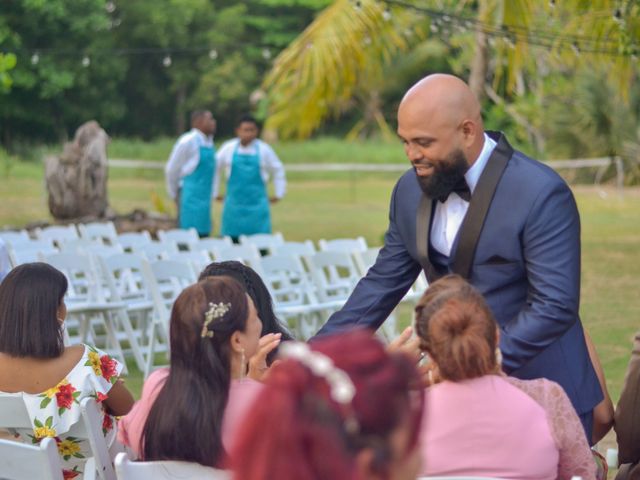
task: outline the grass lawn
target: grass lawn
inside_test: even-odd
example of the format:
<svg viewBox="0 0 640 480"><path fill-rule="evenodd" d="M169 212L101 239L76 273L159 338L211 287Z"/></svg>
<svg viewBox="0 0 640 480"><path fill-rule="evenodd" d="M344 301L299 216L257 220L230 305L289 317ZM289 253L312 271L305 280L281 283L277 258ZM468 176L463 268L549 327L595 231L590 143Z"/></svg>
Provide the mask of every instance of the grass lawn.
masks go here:
<svg viewBox="0 0 640 480"><path fill-rule="evenodd" d="M638 291L640 260L640 188L628 188L621 199L613 190L602 191L593 187L574 188L582 219L583 267L581 313L584 324L591 334L600 354L614 401L619 395L627 362L630 354L632 333L640 328L640 298ZM389 195L399 173L374 173L363 175L341 174L297 174L289 176L288 196L272 209L274 230L280 230L287 239L294 240L364 236L370 245L380 245L386 228ZM0 226L19 226L38 220L49 220L42 177L43 167L37 163L17 162L0 172ZM122 214L136 208L151 209L163 203L168 211L172 211L173 205L164 194L164 180L161 170L135 170L113 169L110 173L109 194L112 207ZM315 161L321 161L318 146L300 144L291 150L307 148ZM141 378L133 369L128 384L139 395ZM369 162L370 152L348 151L354 160ZM219 227L220 205L214 206L215 228ZM401 146L393 145L390 149L402 157ZM409 310L404 310L403 321L409 322ZM328 162L337 156L324 156ZM161 200L153 202L154 195Z"/></svg>

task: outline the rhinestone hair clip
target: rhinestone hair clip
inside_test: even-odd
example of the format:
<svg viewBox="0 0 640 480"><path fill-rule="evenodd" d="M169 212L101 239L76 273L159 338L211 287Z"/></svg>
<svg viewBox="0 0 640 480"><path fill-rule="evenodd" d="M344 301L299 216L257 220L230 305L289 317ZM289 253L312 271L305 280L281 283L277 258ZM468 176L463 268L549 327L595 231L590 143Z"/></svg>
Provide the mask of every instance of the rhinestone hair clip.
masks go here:
<svg viewBox="0 0 640 480"><path fill-rule="evenodd" d="M221 302L217 304L209 301L209 308L205 314L205 318L201 333L201 338L211 338L215 335L213 331L208 330L208 326L215 320L223 317L228 312L231 307L231 303L225 303L227 304Z"/></svg>

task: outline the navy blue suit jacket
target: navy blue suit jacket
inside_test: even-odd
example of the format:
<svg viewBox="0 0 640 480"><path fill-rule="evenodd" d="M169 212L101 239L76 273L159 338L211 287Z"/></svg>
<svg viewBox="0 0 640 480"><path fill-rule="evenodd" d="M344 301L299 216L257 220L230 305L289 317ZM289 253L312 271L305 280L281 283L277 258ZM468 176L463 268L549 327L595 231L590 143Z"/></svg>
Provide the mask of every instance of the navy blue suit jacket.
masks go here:
<svg viewBox="0 0 640 480"><path fill-rule="evenodd" d="M562 384L579 415L590 411L603 399L600 386L590 361L579 316L580 274L580 221L575 201L569 187L552 169L512 149L501 134L489 133L510 155L489 206L477 243L468 280L484 295L500 327L504 371L523 380L544 377ZM359 283L342 309L334 314L320 331L321 335L356 326L362 326L377 329L397 305L422 269L417 250L416 227L417 210L422 193L412 168L400 178L393 191L390 204L389 223L384 245L375 263ZM456 239L450 256L441 267L441 274L452 271L457 245ZM431 262L436 264L433 250L429 249Z"/></svg>

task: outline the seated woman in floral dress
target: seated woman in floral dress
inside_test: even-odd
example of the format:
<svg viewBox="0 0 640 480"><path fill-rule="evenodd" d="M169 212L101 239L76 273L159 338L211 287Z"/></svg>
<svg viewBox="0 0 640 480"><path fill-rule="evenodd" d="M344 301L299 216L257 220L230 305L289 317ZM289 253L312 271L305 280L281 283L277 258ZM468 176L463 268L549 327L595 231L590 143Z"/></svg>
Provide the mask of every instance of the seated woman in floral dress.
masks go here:
<svg viewBox="0 0 640 480"><path fill-rule="evenodd" d="M63 341L63 323L66 316L66 307L63 299L67 289L67 281L64 275L53 267L43 263L32 263L18 266L10 272L0 285L0 396L15 396L23 399L33 425L32 429L17 432L25 442L37 444L43 437L54 437L57 443L65 478L82 478L86 458L92 456L89 442L69 435L70 428L81 418L80 403L86 397L95 398L102 406L104 412L103 427L108 446L115 437L113 416L126 414L133 404L132 396L119 379L122 365L101 351L86 345L65 347Z"/></svg>
<svg viewBox="0 0 640 480"><path fill-rule="evenodd" d="M498 325L480 293L459 276L449 274L431 285L416 306L416 331L421 340L421 347L428 355L432 364L431 378L434 384L426 390L422 434L424 467L421 473L428 476L475 476L524 480L561 480L580 475L583 480L594 480L596 467L579 419L562 387L547 379L521 380L506 376L501 372Z"/></svg>

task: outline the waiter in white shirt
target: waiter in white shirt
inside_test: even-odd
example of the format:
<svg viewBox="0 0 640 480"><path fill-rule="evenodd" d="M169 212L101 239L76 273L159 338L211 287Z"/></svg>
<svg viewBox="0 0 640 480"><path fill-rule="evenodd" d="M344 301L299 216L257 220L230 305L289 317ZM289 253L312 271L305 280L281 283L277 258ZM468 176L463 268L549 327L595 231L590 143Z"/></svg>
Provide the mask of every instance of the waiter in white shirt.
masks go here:
<svg viewBox="0 0 640 480"><path fill-rule="evenodd" d="M217 171L215 178L214 194L220 201L224 198L218 194L218 179L224 170L227 179L226 192L222 216L221 236L229 236L235 240L241 235L248 235L271 232L270 202L275 203L284 196L286 189L286 179L283 164L269 145L257 138L259 131L257 121L252 116L246 115L239 120L236 130L237 138L228 141L221 148L216 157ZM274 181L274 194L270 199L267 192L267 183L271 177Z"/></svg>
<svg viewBox="0 0 640 480"><path fill-rule="evenodd" d="M215 173L215 153L213 139L216 127L216 122L209 110L196 110L191 115L191 130L180 137L174 146L165 169L168 195L176 201L178 212L178 226L185 229L194 227L202 238L209 235L212 229L211 216L211 203Z"/></svg>

